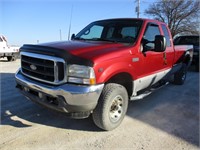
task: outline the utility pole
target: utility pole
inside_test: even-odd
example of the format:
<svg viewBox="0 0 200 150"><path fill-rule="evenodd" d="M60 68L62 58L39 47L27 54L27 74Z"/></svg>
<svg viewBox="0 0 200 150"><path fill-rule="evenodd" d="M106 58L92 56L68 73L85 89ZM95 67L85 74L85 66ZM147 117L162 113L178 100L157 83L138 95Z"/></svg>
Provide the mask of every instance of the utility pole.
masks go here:
<svg viewBox="0 0 200 150"><path fill-rule="evenodd" d="M137 18L139 18L140 12L140 0L136 0L135 2L137 2L136 10L137 14Z"/></svg>

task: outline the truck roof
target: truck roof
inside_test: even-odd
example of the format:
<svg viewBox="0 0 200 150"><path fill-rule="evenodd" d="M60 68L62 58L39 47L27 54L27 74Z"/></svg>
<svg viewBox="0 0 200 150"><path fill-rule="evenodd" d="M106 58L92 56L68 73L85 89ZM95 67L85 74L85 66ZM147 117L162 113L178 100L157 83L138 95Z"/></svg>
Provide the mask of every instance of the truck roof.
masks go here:
<svg viewBox="0 0 200 150"><path fill-rule="evenodd" d="M152 19L142 18L111 18L111 19L97 20L98 21L115 21L128 20L135 20L140 21L138 20L142 21L145 21L159 23L164 23L164 22ZM95 20L95 22L96 22L96 21Z"/></svg>

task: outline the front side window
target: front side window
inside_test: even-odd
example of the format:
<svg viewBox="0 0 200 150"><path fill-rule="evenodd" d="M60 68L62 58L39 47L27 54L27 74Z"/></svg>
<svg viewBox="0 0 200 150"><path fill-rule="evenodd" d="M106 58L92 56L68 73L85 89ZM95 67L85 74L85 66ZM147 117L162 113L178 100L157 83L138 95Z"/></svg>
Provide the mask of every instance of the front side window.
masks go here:
<svg viewBox="0 0 200 150"><path fill-rule="evenodd" d="M145 41L145 43L144 48L147 49L154 49L155 45L154 42L155 41L155 37L156 35L160 35L160 31L158 25L153 24L149 24L146 29L145 33L143 37L143 41Z"/></svg>

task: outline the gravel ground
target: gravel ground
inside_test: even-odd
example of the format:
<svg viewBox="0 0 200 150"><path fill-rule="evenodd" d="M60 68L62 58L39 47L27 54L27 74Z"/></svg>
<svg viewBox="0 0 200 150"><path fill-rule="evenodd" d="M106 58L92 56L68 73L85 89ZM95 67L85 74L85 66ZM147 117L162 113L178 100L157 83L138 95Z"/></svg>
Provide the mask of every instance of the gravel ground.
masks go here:
<svg viewBox="0 0 200 150"><path fill-rule="evenodd" d="M91 117L86 119L78 120L70 119L65 116L43 108L28 100L15 89L15 85L14 74L20 66L20 60L13 62L8 62L5 60L0 60L1 94L1 116L0 139L0 150L30 150L34 149L41 150L62 150L79 149L83 150L98 149L105 149L146 150L161 150L165 149L174 150L192 150L199 149L199 73L191 71L188 74L186 82L183 86L178 86L170 84L162 88L140 101L130 102L127 114L121 125L117 129L108 132L102 131L95 126Z"/></svg>

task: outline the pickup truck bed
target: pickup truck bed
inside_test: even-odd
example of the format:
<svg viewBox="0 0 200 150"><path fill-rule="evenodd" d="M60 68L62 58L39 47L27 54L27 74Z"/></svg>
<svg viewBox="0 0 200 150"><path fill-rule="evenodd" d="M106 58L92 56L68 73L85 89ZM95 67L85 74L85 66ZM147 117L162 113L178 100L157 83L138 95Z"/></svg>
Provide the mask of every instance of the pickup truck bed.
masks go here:
<svg viewBox="0 0 200 150"><path fill-rule="evenodd" d="M193 51L193 56L192 65L196 66L195 67L195 70L198 71L199 71L199 49L200 51L199 42L199 35L187 35L183 36L179 36L174 39L174 42L175 46L186 45L193 45L194 53Z"/></svg>

